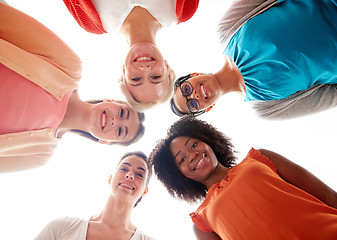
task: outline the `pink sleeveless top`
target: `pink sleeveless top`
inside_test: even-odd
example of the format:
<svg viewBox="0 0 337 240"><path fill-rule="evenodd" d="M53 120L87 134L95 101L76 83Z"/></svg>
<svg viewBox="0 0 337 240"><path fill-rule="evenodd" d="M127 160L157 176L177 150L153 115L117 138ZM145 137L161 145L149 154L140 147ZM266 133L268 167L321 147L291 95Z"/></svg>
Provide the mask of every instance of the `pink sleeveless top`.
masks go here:
<svg viewBox="0 0 337 240"><path fill-rule="evenodd" d="M68 101L72 91L68 93L59 101L49 93L36 84L10 69L0 63L0 114L1 118L0 125L0 134L3 134L19 132L31 130L38 130L48 128L54 128L54 134L56 129L63 119L67 108Z"/></svg>

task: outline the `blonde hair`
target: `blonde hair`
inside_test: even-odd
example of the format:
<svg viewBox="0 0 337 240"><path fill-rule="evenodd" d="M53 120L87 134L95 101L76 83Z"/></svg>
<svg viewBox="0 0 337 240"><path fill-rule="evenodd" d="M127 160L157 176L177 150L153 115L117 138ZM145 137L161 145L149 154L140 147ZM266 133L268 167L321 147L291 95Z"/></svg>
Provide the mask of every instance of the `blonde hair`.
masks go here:
<svg viewBox="0 0 337 240"><path fill-rule="evenodd" d="M136 101L132 95L130 93L125 84L125 78L123 73L121 77L119 80L121 92L123 93L127 101L131 107L137 111L143 111L151 108L158 104L164 103L165 102L169 100L173 95L173 89L174 81L176 76L175 72L171 68L169 64L168 67L168 72L167 76L168 80L168 85L166 93L163 97L156 102L154 103L144 103Z"/></svg>

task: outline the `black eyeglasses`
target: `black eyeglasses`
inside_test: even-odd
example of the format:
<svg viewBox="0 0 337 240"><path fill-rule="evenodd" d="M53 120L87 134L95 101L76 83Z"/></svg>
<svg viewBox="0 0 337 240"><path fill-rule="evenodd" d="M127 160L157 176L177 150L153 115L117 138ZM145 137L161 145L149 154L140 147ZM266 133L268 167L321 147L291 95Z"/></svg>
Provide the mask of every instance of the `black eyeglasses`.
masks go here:
<svg viewBox="0 0 337 240"><path fill-rule="evenodd" d="M177 79L177 81L175 83L175 89L179 86L181 93L186 99L186 104L189 111L189 112L195 116L197 116L203 113L205 112L203 111L199 111L200 109L200 104L198 100L197 99L189 98L190 99L186 98L191 95L193 92L193 87L191 83L187 81L187 80L192 76L188 75Z"/></svg>

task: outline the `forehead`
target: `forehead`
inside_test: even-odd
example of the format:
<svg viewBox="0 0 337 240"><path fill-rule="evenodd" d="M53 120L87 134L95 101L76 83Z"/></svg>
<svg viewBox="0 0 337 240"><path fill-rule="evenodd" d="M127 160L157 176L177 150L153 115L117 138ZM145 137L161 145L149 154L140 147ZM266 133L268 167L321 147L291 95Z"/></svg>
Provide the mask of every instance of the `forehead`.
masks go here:
<svg viewBox="0 0 337 240"><path fill-rule="evenodd" d="M189 141L193 140L193 138L186 136L180 136L175 138L171 141L170 146L171 153L172 152L176 150L184 147Z"/></svg>

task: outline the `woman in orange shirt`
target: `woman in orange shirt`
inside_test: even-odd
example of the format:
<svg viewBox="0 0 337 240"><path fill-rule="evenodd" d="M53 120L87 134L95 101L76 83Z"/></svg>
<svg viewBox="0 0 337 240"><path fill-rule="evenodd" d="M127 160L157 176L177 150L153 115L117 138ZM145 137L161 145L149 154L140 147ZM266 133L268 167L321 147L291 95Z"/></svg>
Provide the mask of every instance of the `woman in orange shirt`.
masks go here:
<svg viewBox="0 0 337 240"><path fill-rule="evenodd" d="M171 126L165 139L161 140L150 155L157 176L163 183L171 195L189 202L203 201L196 211L190 214L194 225L195 233L198 239L323 239L337 239L337 193L322 182L308 171L276 153L266 150L256 150L252 148L245 159L240 163L236 165L233 145L225 135L207 123L192 117L184 117Z"/></svg>

